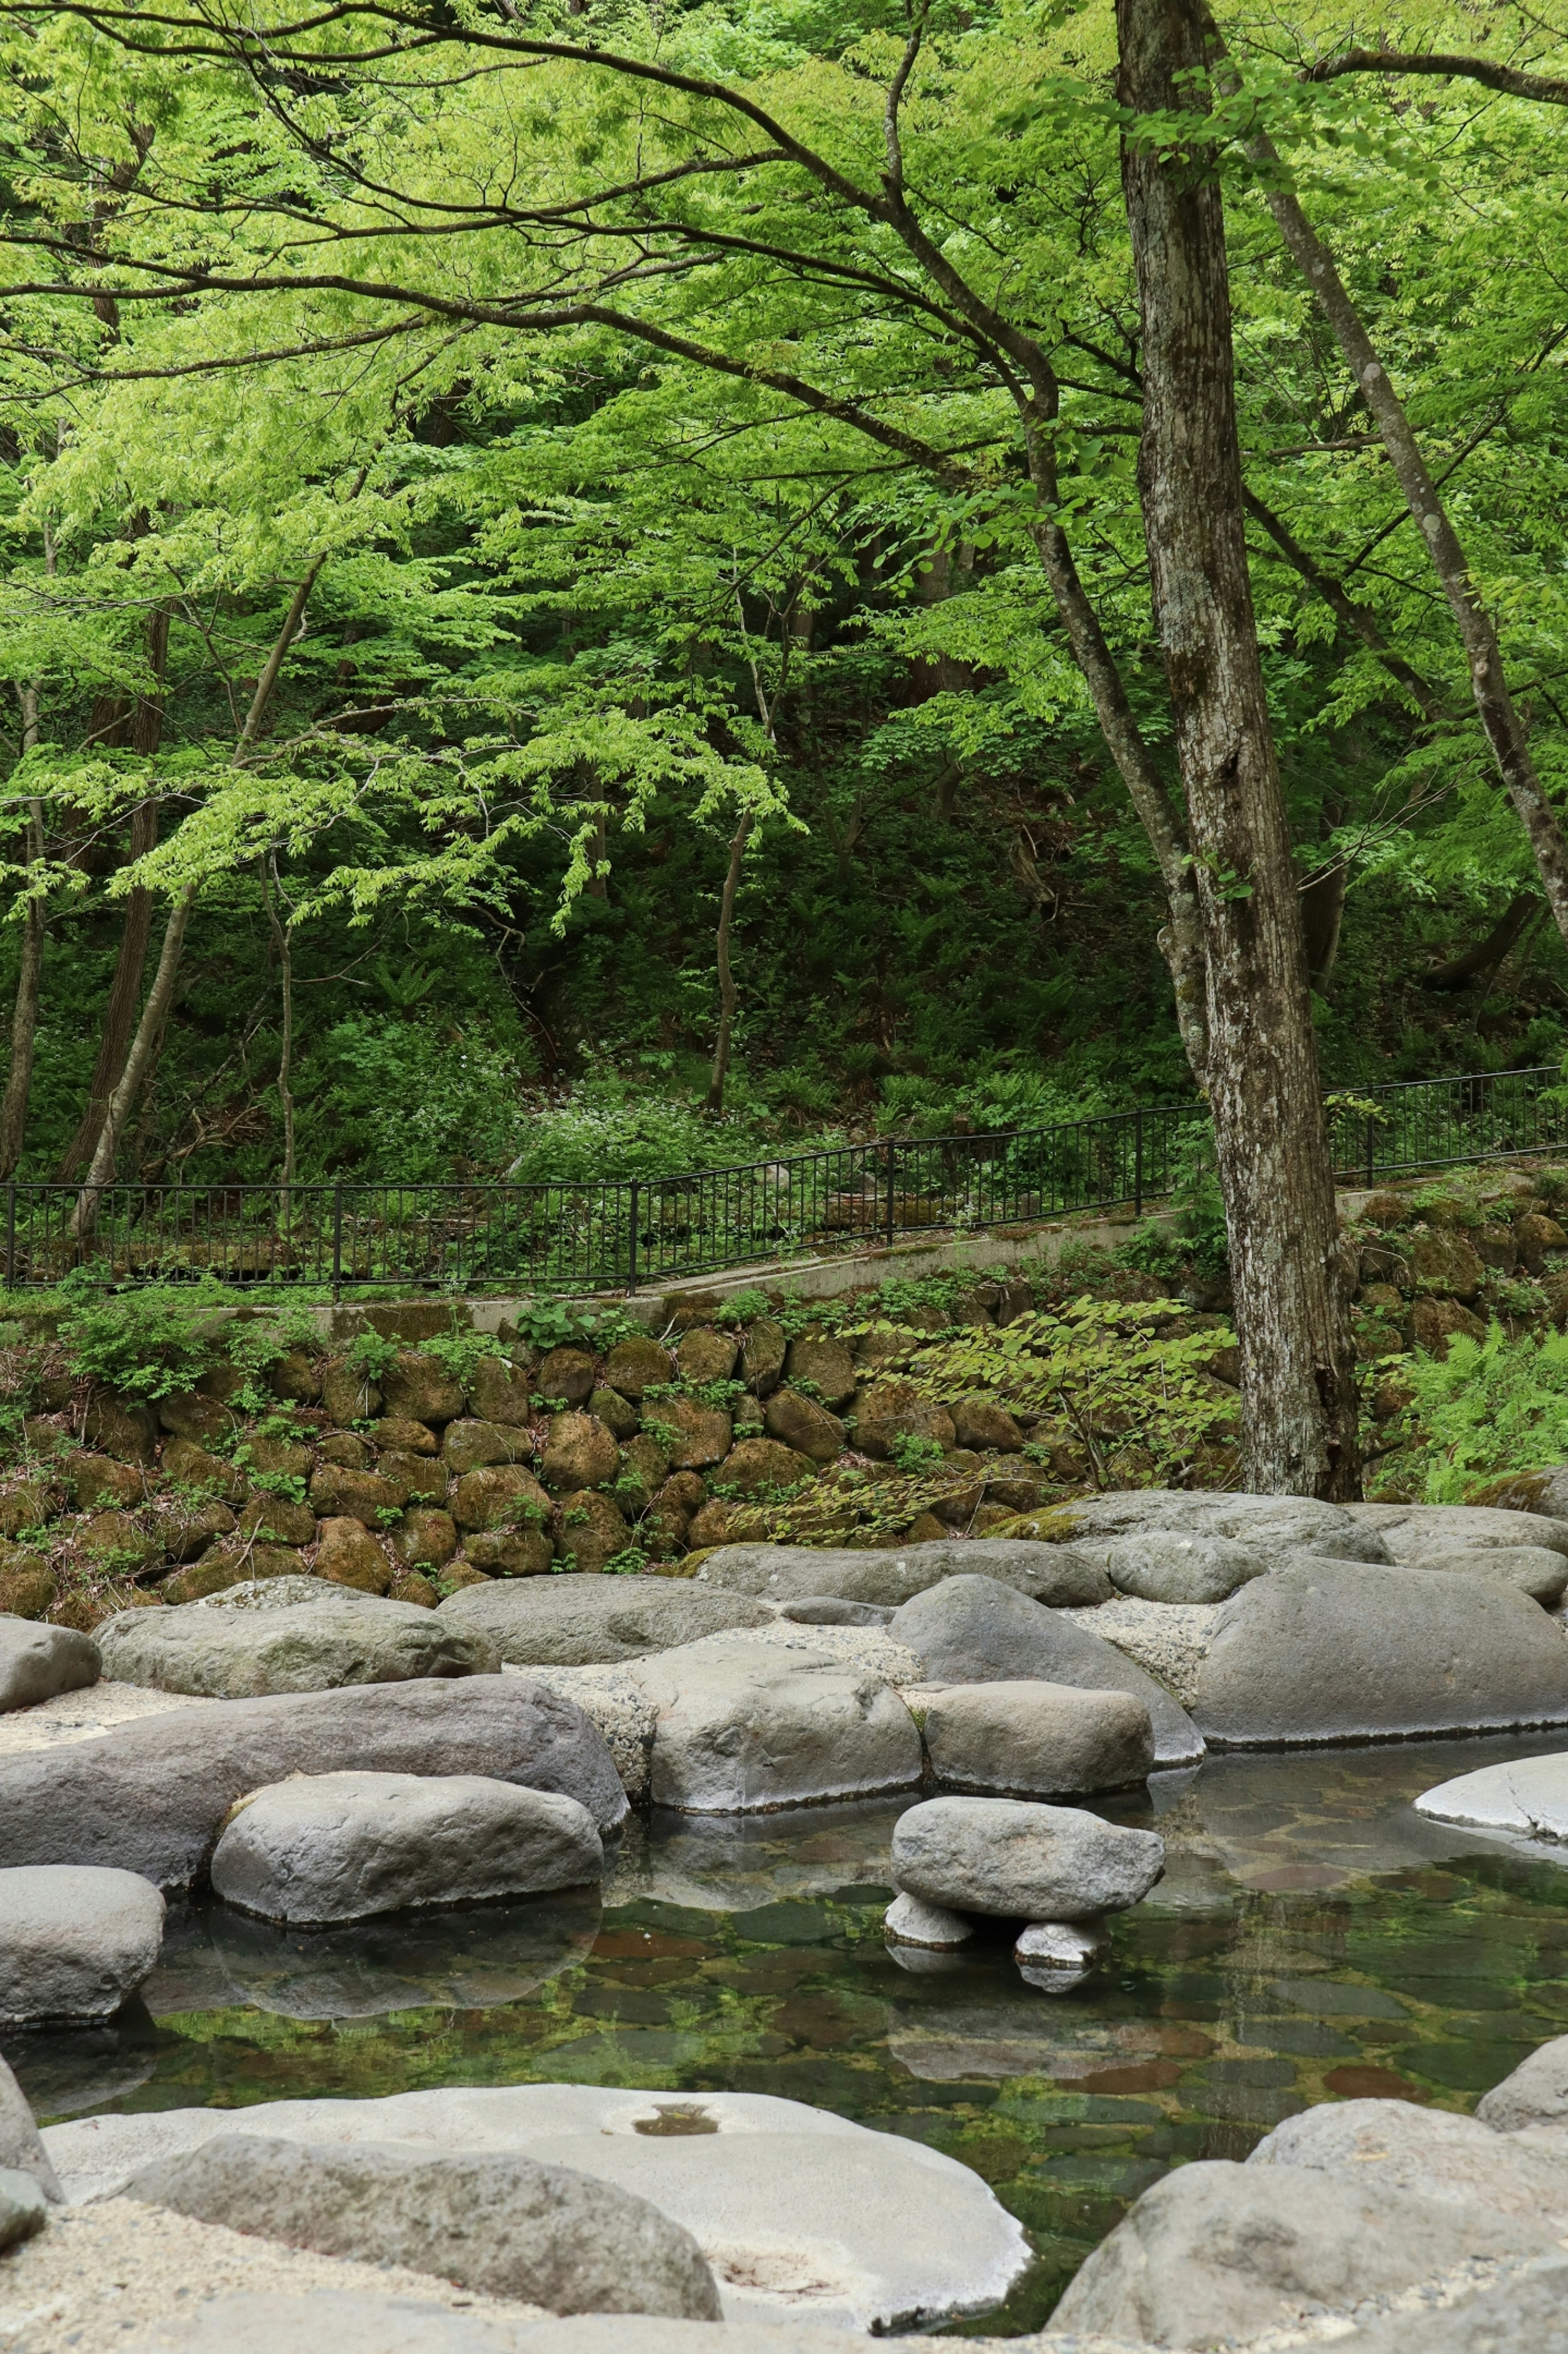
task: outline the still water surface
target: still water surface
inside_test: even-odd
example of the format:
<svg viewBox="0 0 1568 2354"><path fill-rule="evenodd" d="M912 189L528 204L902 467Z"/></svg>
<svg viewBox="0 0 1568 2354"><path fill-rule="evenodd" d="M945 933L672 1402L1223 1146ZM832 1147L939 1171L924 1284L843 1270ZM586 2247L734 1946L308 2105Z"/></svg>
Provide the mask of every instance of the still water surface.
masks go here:
<svg viewBox="0 0 1568 2354"><path fill-rule="evenodd" d="M1281 2118L1322 2099L1379 2095L1465 2110L1541 2041L1568 2031L1568 1860L1423 1822L1409 1803L1419 1790L1477 1766L1564 1747L1552 1735L1217 1758L1103 1812L1158 1828L1169 1842L1168 1875L1146 1903L1117 1922L1113 1966L1073 1997L1051 1999L1022 1984L1004 1937L914 1974L894 1963L882 1939L888 1833L906 1800L737 1821L633 1823L599 1896L404 1921L379 1930L291 1936L207 1906L173 1913L161 1966L139 2002L103 2032L8 2039L5 2048L42 2117L537 2080L787 2095L933 2145L978 2169L1029 2231L1038 2260L1004 2310L956 2327L1012 2333L1040 2327L1076 2265L1146 2186L1185 2159L1242 2157Z"/></svg>

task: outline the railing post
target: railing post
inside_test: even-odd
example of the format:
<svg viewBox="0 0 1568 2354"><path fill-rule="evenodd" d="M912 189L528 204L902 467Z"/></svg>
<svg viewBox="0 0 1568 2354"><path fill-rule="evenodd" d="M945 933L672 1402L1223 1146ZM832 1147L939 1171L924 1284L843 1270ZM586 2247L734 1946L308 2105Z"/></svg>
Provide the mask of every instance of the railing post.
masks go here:
<svg viewBox="0 0 1568 2354"><path fill-rule="evenodd" d="M1144 1145L1143 1109L1140 1106L1135 1112L1134 1199L1135 1217L1141 1218L1143 1204L1144 1163Z"/></svg>
<svg viewBox="0 0 1568 2354"><path fill-rule="evenodd" d="M1369 1113L1365 1120L1365 1167L1366 1183L1369 1190L1374 1185L1375 1129L1375 1117Z"/></svg>
<svg viewBox="0 0 1568 2354"><path fill-rule="evenodd" d="M334 1185L334 1212L332 1281L333 1295L334 1301L338 1299L341 1288L343 1206L344 1182L340 1177Z"/></svg>
<svg viewBox="0 0 1568 2354"><path fill-rule="evenodd" d="M627 1292L629 1297L636 1292L639 1278L638 1259L641 1182L633 1177L630 1185L630 1220Z"/></svg>
<svg viewBox="0 0 1568 2354"><path fill-rule="evenodd" d="M8 1289L15 1286L16 1251L15 1247L16 1184L13 1178L7 1185L6 1244L5 1248L5 1282Z"/></svg>
<svg viewBox="0 0 1568 2354"><path fill-rule="evenodd" d="M886 1172L885 1242L889 1248L893 1246L895 1235L895 1147L891 1139L885 1147Z"/></svg>

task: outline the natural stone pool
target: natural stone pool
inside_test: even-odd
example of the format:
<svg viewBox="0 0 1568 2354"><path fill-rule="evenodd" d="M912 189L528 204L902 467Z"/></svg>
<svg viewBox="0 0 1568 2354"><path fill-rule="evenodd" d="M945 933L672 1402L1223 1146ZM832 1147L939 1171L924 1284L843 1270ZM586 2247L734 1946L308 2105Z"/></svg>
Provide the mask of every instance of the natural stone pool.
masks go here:
<svg viewBox="0 0 1568 2354"><path fill-rule="evenodd" d="M1023 1985L1005 1937L909 1973L883 1944L887 1835L908 1799L747 1819L632 1820L602 1893L309 1936L273 1931L212 1905L172 1912L163 1958L140 2001L107 2031L7 2038L5 2048L44 2123L83 2114L535 2081L779 2094L934 2145L979 2170L1032 2234L1038 2261L1003 2310L959 2327L1004 2335L1039 2327L1077 2264L1150 2181L1188 2158L1241 2158L1280 2118L1324 2098L1392 2095L1465 2109L1542 2040L1568 2031L1568 1861L1417 1818L1413 1796L1454 1774L1564 1747L1563 1733L1218 1758L1100 1811L1159 1827L1170 1848L1167 1877L1142 1905L1115 1919L1113 1966L1075 1995L1054 1999Z"/></svg>

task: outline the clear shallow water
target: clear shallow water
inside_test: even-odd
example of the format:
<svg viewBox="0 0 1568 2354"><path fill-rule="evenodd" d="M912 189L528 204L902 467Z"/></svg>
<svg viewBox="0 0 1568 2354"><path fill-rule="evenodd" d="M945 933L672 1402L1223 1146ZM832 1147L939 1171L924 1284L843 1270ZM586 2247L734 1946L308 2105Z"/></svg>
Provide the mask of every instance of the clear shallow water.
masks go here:
<svg viewBox="0 0 1568 2354"><path fill-rule="evenodd" d="M366 2096L445 2084L553 2081L780 2094L932 2144L978 2169L1032 2234L1038 2260L1004 2310L958 2327L1013 2332L1039 2327L1078 2264L1147 2184L1187 2158L1241 2158L1281 2118L1323 2098L1393 2095L1464 2110L1541 2041L1568 2031L1568 1861L1422 1821L1409 1803L1420 1789L1476 1766L1568 1746L1550 1735L1220 1758L1104 1812L1160 1828L1169 1842L1168 1875L1147 1903L1118 1921L1113 1967L1073 1997L1047 1998L1018 1978L1006 1936L915 1974L895 1965L882 1941L888 1833L906 1800L734 1822L633 1824L599 1897L425 1917L374 1930L291 1937L209 1906L177 1911L144 1999L104 2031L7 2039L5 2050L42 2117L329 2095Z"/></svg>

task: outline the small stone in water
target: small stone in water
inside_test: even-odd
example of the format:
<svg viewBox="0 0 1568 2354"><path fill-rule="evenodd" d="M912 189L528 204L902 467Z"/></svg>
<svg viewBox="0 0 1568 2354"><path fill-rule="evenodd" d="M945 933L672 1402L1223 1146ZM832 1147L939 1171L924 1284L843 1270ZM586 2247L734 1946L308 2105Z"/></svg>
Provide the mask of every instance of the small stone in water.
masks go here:
<svg viewBox="0 0 1568 2354"><path fill-rule="evenodd" d="M1072 1923L1033 1923L1021 1934L1014 1950L1014 1959L1025 1982L1044 1992L1065 1993L1082 1983L1109 1949L1103 1920L1092 1918Z"/></svg>
<svg viewBox="0 0 1568 2354"><path fill-rule="evenodd" d="M975 1933L972 1923L959 1914L908 1894L899 1894L885 1914L885 1930L889 1942L935 1950L953 1949L972 1940Z"/></svg>

